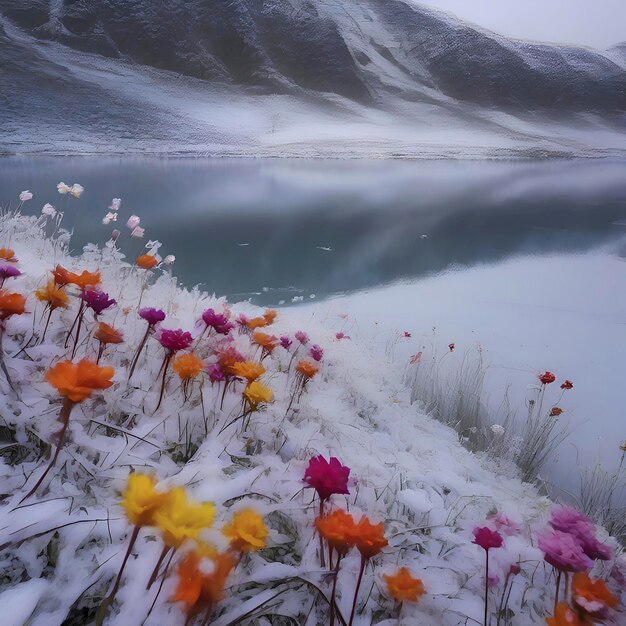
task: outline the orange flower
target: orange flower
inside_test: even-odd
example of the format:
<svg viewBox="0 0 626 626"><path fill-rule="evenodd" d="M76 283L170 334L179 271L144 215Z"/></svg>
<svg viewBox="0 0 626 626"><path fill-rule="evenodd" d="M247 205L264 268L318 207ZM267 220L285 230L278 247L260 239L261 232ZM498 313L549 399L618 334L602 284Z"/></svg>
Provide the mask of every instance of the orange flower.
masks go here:
<svg viewBox="0 0 626 626"><path fill-rule="evenodd" d="M69 360L60 362L48 370L45 377L46 381L56 388L60 395L67 398L73 402L79 402L90 397L94 391L109 388L113 383L111 379L114 373L114 367L101 367L91 361L84 359L75 364Z"/></svg>
<svg viewBox="0 0 626 626"><path fill-rule="evenodd" d="M22 294L9 292L5 290L0 290L0 321L4 320L13 315L22 315L25 311L25 298Z"/></svg>
<svg viewBox="0 0 626 626"><path fill-rule="evenodd" d="M327 542L331 549L335 550L341 555L345 555L354 545L354 539L357 526L352 516L343 510L339 509L326 516L316 518L315 525L320 534Z"/></svg>
<svg viewBox="0 0 626 626"><path fill-rule="evenodd" d="M588 621L586 618L580 616L564 603L559 603L556 607L554 616L546 619L547 626L593 626L593 623Z"/></svg>
<svg viewBox="0 0 626 626"><path fill-rule="evenodd" d="M612 608L616 606L618 598L610 592L603 580L592 580L585 571L574 574L572 585L572 597L575 605L587 613L593 616L601 616L605 613L607 608Z"/></svg>
<svg viewBox="0 0 626 626"><path fill-rule="evenodd" d="M252 330L263 327L267 326L268 324L267 320L263 317L257 317L247 320L245 324L248 329Z"/></svg>
<svg viewBox="0 0 626 626"><path fill-rule="evenodd" d="M123 342L123 336L122 332L115 329L109 325L103 322L99 323L95 332L94 337L104 344L118 344Z"/></svg>
<svg viewBox="0 0 626 626"><path fill-rule="evenodd" d="M263 317L265 320L267 325L271 325L275 320L277 316L278 315L276 310L271 309L267 309L263 315Z"/></svg>
<svg viewBox="0 0 626 626"><path fill-rule="evenodd" d="M318 373L319 367L313 363L309 361L305 360L300 360L296 366L296 371L304 377L304 378L309 379L313 377Z"/></svg>
<svg viewBox="0 0 626 626"><path fill-rule="evenodd" d="M72 273L61 265L57 265L52 272L53 276L54 284L62 287L70 283L71 279Z"/></svg>
<svg viewBox="0 0 626 626"><path fill-rule="evenodd" d="M270 353L278 346L279 342L278 338L272 335L267 334L259 331L256 331L253 336L253 342L260 346L266 351Z"/></svg>
<svg viewBox="0 0 626 626"><path fill-rule="evenodd" d="M382 522L378 524L372 524L366 516L362 516L356 527L354 537L354 543L364 559L368 559L380 553L382 549L389 544L384 535L384 526Z"/></svg>
<svg viewBox="0 0 626 626"><path fill-rule="evenodd" d="M196 377L202 370L204 366L203 360L193 353L183 353L174 358L173 363L173 369L179 376L182 380L190 380Z"/></svg>
<svg viewBox="0 0 626 626"><path fill-rule="evenodd" d="M213 559L214 568L212 572L208 574L203 571L200 566L201 561L198 555L193 552L185 556L178 566L177 572L179 579L178 587L171 601L185 603L188 614L195 614L220 602L224 596L224 587L228 577L238 562L236 556L229 552L216 555Z"/></svg>
<svg viewBox="0 0 626 626"><path fill-rule="evenodd" d="M407 601L412 602L418 602L425 591L423 583L420 579L414 578L406 567L401 567L394 575L384 575L384 579L386 583L389 595L395 600L401 602Z"/></svg>
<svg viewBox="0 0 626 626"><path fill-rule="evenodd" d="M149 270L155 267L158 263L157 259L152 255L146 254L142 254L136 258L135 262L137 266L145 270Z"/></svg>
<svg viewBox="0 0 626 626"><path fill-rule="evenodd" d="M88 287L97 287L101 282L101 275L99 271L91 272L84 270L80 275L72 272L67 272L67 282L76 285L82 290L84 290ZM61 266L57 266L57 268Z"/></svg>
<svg viewBox="0 0 626 626"><path fill-rule="evenodd" d="M13 250L9 248L0 248L0 259L6 262L14 263L18 261Z"/></svg>
<svg viewBox="0 0 626 626"><path fill-rule="evenodd" d="M236 376L245 379L249 382L257 380L260 376L264 374L266 370L262 364L251 361L247 361L234 363L230 369L231 373Z"/></svg>
<svg viewBox="0 0 626 626"><path fill-rule="evenodd" d="M69 304L69 296L61 289L57 288L54 280L48 280L46 286L36 290L35 295L37 299L43 302L47 302L50 309L54 310L57 308L66 308Z"/></svg>

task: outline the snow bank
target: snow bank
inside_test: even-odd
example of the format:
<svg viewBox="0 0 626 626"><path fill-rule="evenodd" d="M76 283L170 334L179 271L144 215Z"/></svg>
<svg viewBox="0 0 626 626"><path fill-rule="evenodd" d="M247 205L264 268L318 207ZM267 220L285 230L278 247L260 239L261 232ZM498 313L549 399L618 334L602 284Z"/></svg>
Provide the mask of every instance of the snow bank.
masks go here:
<svg viewBox="0 0 626 626"><path fill-rule="evenodd" d="M227 584L227 595L214 614L214 623L226 626L246 616L255 624L267 623L262 614L290 616L298 624L327 623L327 605L318 594L330 597L330 577L320 567L313 521L318 505L301 479L312 455L336 456L351 469L348 496L333 496L332 505L384 522L389 545L366 569L354 624L481 624L484 552L471 542L473 527L497 510L517 522L524 531L505 539L505 547L493 552L492 572L500 581L491 589L490 607L497 605L510 564L520 562L522 570L513 583L509 604L511 625L543 624L552 602L552 571L533 544L535 530L543 525L551 503L514 477L498 475L458 444L455 432L415 411L400 372L390 361L355 340L338 339L328 325L299 310L282 311L268 331L277 336L304 330L325 350L320 371L289 410L293 383L292 354L279 346L263 362L267 370L263 381L273 389L276 401L252 415L249 430L241 432L240 422L227 426L240 413L242 385L231 385L220 410L221 385L194 382L185 401L177 376L170 375L162 406L156 411L163 348L152 338L130 384L127 379L128 362L146 327L136 312L139 304L166 310L165 328L184 328L199 336L197 321L206 308L251 316L264 313L246 303L230 305L220 298L180 287L167 271L156 270L150 281L115 248L88 246L80 256L70 257L63 241L44 237L45 224L35 218L3 216L0 243L14 248L22 274L9 287L28 296L27 314L9 319L3 347L8 370L20 397L12 393L2 375L0 409L10 450L0 464L3 497L0 513L1 598L19 603L12 618L38 626L89 623L121 566L131 528L118 504L130 470L154 473L164 486L184 486L192 498L217 504L216 530L237 510L250 505L263 515L271 533L268 548L244 557ZM43 380L47 367L68 355L62 341L76 313L76 302L67 310L53 312L45 341L28 344L44 310L32 295L57 262L72 270L101 270L104 289L118 301L101 319L124 331L125 344L106 347L101 363L115 367L115 385L76 407L71 416L69 438L52 473L35 495L19 503L45 466L42 454L53 441L59 407L57 392ZM105 624L118 626L184 624L182 607L169 601L177 582L174 574L146 593L146 583L162 548L157 529L142 529ZM425 582L426 594L418 604L404 603L400 620L380 576L404 565ZM348 617L360 559L353 551L344 559L338 581L338 607ZM85 332L77 350L77 358L96 358L96 342ZM233 343L244 355L255 355L248 334L233 332ZM207 361L215 360L216 337L201 341L196 350ZM210 530L208 538L220 546L225 540ZM92 317L85 317L90 333L93 327Z"/></svg>

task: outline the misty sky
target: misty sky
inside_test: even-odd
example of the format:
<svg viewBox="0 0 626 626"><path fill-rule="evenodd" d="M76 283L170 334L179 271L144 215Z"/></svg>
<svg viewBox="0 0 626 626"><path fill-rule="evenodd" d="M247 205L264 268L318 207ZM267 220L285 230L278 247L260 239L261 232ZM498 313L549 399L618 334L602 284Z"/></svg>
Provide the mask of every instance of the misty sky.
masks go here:
<svg viewBox="0 0 626 626"><path fill-rule="evenodd" d="M626 41L626 0L416 0L420 3L449 11L464 19L509 36L546 42L582 44L599 48L605 48L617 43Z"/></svg>

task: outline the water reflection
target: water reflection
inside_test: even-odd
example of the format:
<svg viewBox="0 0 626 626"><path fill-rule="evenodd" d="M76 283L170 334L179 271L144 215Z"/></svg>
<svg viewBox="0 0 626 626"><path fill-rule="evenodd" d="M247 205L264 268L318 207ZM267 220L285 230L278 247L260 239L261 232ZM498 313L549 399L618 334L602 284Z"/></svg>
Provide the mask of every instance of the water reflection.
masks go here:
<svg viewBox="0 0 626 626"><path fill-rule="evenodd" d="M186 284L201 283L210 290L233 297L252 297L254 302L274 304L301 295L306 299L371 287L439 272L455 265L472 266L521 254L581 251L619 239L626 231L613 223L626 218L626 162L413 162L90 158L39 158L5 158L0 161L0 203L14 202L20 190L29 188L36 196L25 209L36 212L48 201L63 209L66 200L55 192L57 182L79 182L87 188L82 200L68 204L67 219L75 230L73 245L77 248L89 241L104 242L111 230L100 223L112 196L121 196L124 222L132 212L140 215L148 237L164 241L163 252L177 255L176 273ZM142 245L127 238L123 248L134 257Z"/></svg>

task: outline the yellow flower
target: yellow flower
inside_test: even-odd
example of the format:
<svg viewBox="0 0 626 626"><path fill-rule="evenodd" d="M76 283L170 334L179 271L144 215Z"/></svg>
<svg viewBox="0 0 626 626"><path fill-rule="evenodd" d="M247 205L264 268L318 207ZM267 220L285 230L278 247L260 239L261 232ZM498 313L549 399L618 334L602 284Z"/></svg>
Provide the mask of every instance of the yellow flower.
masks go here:
<svg viewBox="0 0 626 626"><path fill-rule="evenodd" d="M203 503L189 502L184 488L179 487L171 490L169 502L155 513L154 520L162 533L164 543L170 547L177 548L187 539L197 539L202 530L210 526L213 522L215 515L215 504L208 502Z"/></svg>
<svg viewBox="0 0 626 626"><path fill-rule="evenodd" d="M127 487L121 504L129 520L133 525L140 526L153 525L155 513L162 507L166 505L170 497L169 493L160 492L155 489L156 481L154 477L144 474L134 473L129 475Z"/></svg>
<svg viewBox="0 0 626 626"><path fill-rule="evenodd" d="M250 404L252 409L256 409L260 403L270 403L274 398L272 390L257 381L252 382L244 389L243 394Z"/></svg>
<svg viewBox="0 0 626 626"><path fill-rule="evenodd" d="M235 376L245 379L250 383L258 379L266 371L263 365L260 364L253 361L240 361L242 362L237 362L232 366L231 371Z"/></svg>
<svg viewBox="0 0 626 626"><path fill-rule="evenodd" d="M240 552L251 552L265 547L267 537L269 532L263 521L262 516L252 509L243 509L233 515L231 522L225 525L222 532L230 540L232 548Z"/></svg>

